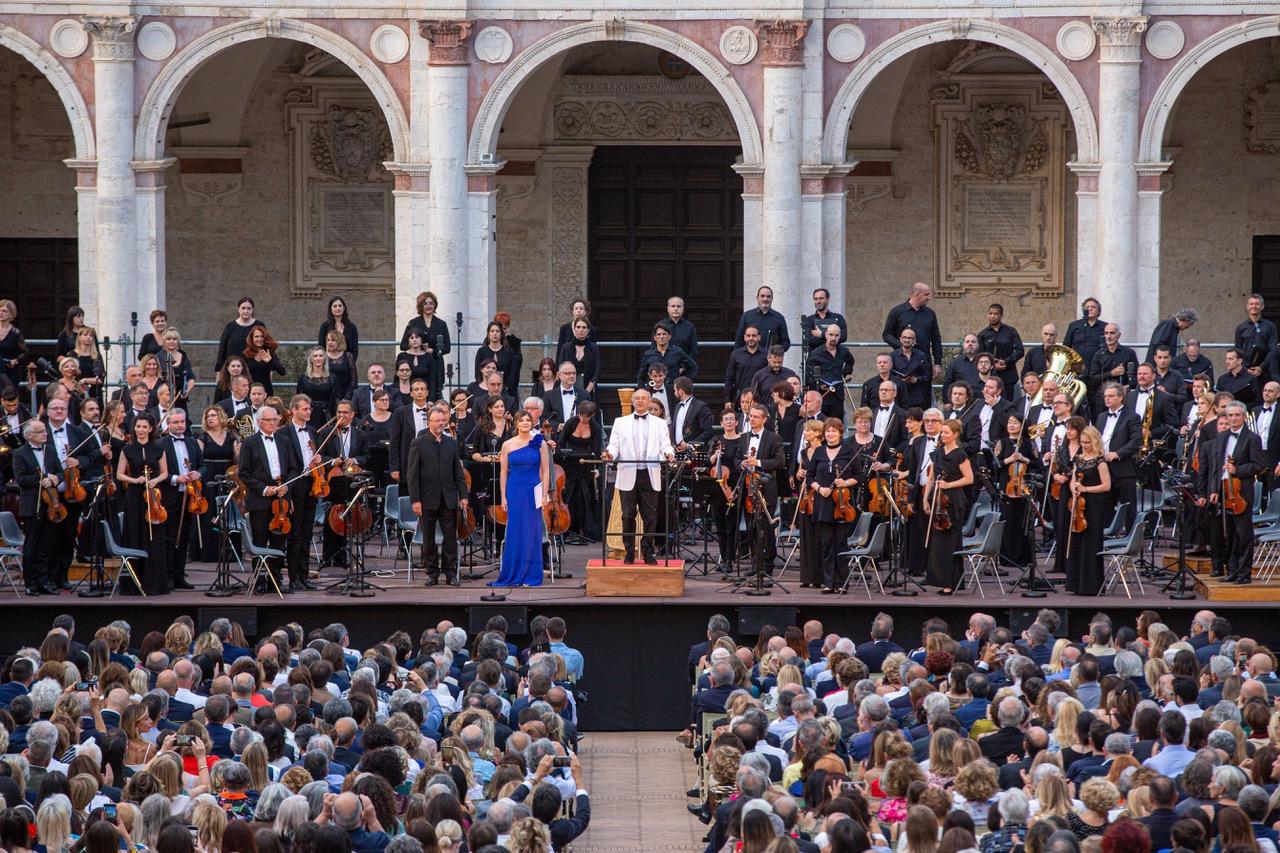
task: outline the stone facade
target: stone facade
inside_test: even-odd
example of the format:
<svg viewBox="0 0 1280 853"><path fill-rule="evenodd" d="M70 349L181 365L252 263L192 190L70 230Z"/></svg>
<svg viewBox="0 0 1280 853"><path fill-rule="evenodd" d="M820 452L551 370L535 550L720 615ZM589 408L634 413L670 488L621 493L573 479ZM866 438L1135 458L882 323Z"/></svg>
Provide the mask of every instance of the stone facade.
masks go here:
<svg viewBox="0 0 1280 853"><path fill-rule="evenodd" d="M129 313L167 304L188 336L215 335L240 292L251 292L281 336L310 336L329 294L342 290L369 338L394 335L424 288L438 292L442 316L463 312L471 339L495 310L509 309L524 339L554 334L570 297L586 288L581 196L571 184L586 171L594 145L736 143L744 182L744 302L766 280L777 290L776 307L790 317L806 309L811 288L827 285L858 338L875 338L881 316L913 280L934 278L939 237L937 148L930 109L933 90L952 62L976 44L1014 59L1004 71L1034 76L1060 98L1066 127L1056 214L1063 262L1057 297L999 283L939 301L949 334L980 326L984 304L997 297L1029 339L1042 320L1073 318L1081 295L1096 294L1133 341L1173 308L1241 298L1250 287L1251 237L1278 229L1271 201L1280 161L1244 122L1246 89L1280 77L1266 46L1280 20L1212 4L1123 7L1071 6L985 9L973 16L886 3L816 10L647 5L643 16L590 17L587 5L475 7L465 19L429 13L420 18L307 0L276 12L270 3L249 15L198 2L181 7L104 6L82 19L41 3L0 4L0 81L11 100L0 121L6 209L0 212L0 234L79 237L82 304L103 334L123 334ZM299 198L291 181L286 97L317 52L332 58L333 72L361 85L386 137L377 154L394 200L393 270L379 282L351 280L302 292L294 250ZM656 52L688 75L660 92L648 57ZM1201 337L1221 340L1233 324L1207 310Z"/></svg>

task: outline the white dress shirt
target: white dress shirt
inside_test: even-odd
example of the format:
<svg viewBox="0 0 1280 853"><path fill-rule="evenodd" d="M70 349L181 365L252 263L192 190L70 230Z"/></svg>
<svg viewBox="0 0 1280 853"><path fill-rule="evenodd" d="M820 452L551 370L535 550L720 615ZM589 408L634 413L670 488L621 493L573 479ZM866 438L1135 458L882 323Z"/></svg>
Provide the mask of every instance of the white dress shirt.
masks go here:
<svg viewBox="0 0 1280 853"><path fill-rule="evenodd" d="M1225 452L1223 458L1222 478L1225 482L1231 476L1226 468L1225 462L1233 456L1241 432L1228 432L1225 447Z"/></svg>
<svg viewBox="0 0 1280 853"><path fill-rule="evenodd" d="M185 437L174 436L172 442L177 463L177 473L170 473L170 483L177 485L180 492L186 492L186 483L176 484L177 477L190 471L190 466Z"/></svg>
<svg viewBox="0 0 1280 853"><path fill-rule="evenodd" d="M984 402L979 414L981 426L980 445L982 449L990 449L991 445L990 435L991 431L991 423L994 413L994 407Z"/></svg>
<svg viewBox="0 0 1280 853"><path fill-rule="evenodd" d="M1148 400L1154 393L1154 388L1150 388L1146 390L1138 388L1135 395L1134 408L1135 413L1141 418L1145 418Z"/></svg>
<svg viewBox="0 0 1280 853"><path fill-rule="evenodd" d="M276 433L271 436L263 435L263 442L271 476L274 479L279 479L282 471L280 461L279 450L277 446L278 437Z"/></svg>
<svg viewBox="0 0 1280 853"><path fill-rule="evenodd" d="M1264 405L1258 410L1256 418L1256 429L1260 438L1263 450L1268 450L1268 439L1271 427L1272 420L1275 415L1275 410L1276 404Z"/></svg>
<svg viewBox="0 0 1280 853"><path fill-rule="evenodd" d="M1112 411L1108 410L1107 415L1102 434L1103 452L1110 452L1110 445L1113 433L1119 419L1120 410Z"/></svg>
<svg viewBox="0 0 1280 853"><path fill-rule="evenodd" d="M890 418L892 414L892 407L879 406L877 407L873 426L873 434L879 437L883 437L887 429Z"/></svg>
<svg viewBox="0 0 1280 853"><path fill-rule="evenodd" d="M932 456L937 446L937 437L930 437L926 435L926 441L925 450L918 473L918 484L924 486L927 482L929 469L931 465Z"/></svg>
<svg viewBox="0 0 1280 853"><path fill-rule="evenodd" d="M683 429L684 421L687 415L691 398L687 398L677 404L675 415L675 434L677 443L683 441Z"/></svg>

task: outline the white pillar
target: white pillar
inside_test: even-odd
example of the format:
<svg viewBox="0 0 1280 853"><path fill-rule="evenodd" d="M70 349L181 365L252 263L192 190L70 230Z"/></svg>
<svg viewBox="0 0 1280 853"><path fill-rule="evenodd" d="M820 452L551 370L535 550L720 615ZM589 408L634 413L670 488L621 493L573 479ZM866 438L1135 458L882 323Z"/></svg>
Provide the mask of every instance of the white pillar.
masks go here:
<svg viewBox="0 0 1280 853"><path fill-rule="evenodd" d="M78 273L78 303L85 311L88 318L100 317L97 274L95 229L96 225L96 160L85 160L67 159L63 163L76 172Z"/></svg>
<svg viewBox="0 0 1280 853"><path fill-rule="evenodd" d="M1142 324L1139 328L1143 340L1148 340L1155 324L1161 318L1168 316L1187 305L1160 306L1161 210L1163 193L1168 187L1166 173L1172 162L1151 163L1139 163L1137 167L1139 178L1138 203L1138 289L1144 295ZM1188 300L1186 304L1190 304L1195 300Z"/></svg>
<svg viewBox="0 0 1280 853"><path fill-rule="evenodd" d="M496 174L506 162L499 160L493 163L465 166L468 184L466 219L469 263L467 285L469 300L487 306L480 322L478 338L483 335L485 322L493 313L497 304L496 283L496 211L497 195Z"/></svg>
<svg viewBox="0 0 1280 853"><path fill-rule="evenodd" d="M1098 184L1099 164L1071 162L1067 165L1077 177L1076 200L1076 242L1075 275L1076 290L1074 302L1078 305L1082 300L1096 291L1095 281L1098 241L1097 219L1098 215ZM1065 327L1060 330L1060 334L1065 334Z"/></svg>
<svg viewBox="0 0 1280 853"><path fill-rule="evenodd" d="M165 219L165 170L176 162L176 158L171 157L153 161L133 161L136 191L137 276L136 283L136 302L148 305L148 310L166 307ZM140 313L140 326L147 315Z"/></svg>
<svg viewBox="0 0 1280 853"><path fill-rule="evenodd" d="M469 205L467 176L465 170L467 143L469 45L472 23L464 21L426 20L419 22L420 35L429 43L427 112L430 126L428 145L430 164L429 284L440 300L440 313L452 324L456 312L462 311L464 319L463 337L471 341L480 341L492 310L487 293L469 293L468 282L470 274L468 253ZM463 352L463 365L469 363L471 352Z"/></svg>
<svg viewBox="0 0 1280 853"><path fill-rule="evenodd" d="M828 289L831 309L846 315L846 269L847 221L846 217L847 191L846 177L856 164L851 162L829 166L824 179L822 253L822 286Z"/></svg>
<svg viewBox="0 0 1280 853"><path fill-rule="evenodd" d="M761 237L763 221L763 196L762 191L764 168L762 164L737 163L732 167L743 179L743 289L747 306L754 306L754 295L762 282L762 246Z"/></svg>
<svg viewBox="0 0 1280 853"><path fill-rule="evenodd" d="M1141 36L1146 28L1146 17L1094 17L1093 25L1100 38L1099 79L1099 104L1100 164L1097 213L1098 249L1093 294L1102 302L1104 319L1120 324L1123 340L1132 343L1147 340L1156 316L1159 294L1143 292L1138 283L1138 175L1135 167L1140 126L1140 90Z"/></svg>
<svg viewBox="0 0 1280 853"><path fill-rule="evenodd" d="M800 297L802 277L800 260L803 228L801 190L803 68L804 38L810 23L797 20L756 21L763 60L763 119L765 170L763 178L762 283L773 289L773 308L784 317L793 341L799 335L798 318L805 303ZM787 362L794 370L799 364L799 349L788 352ZM746 306L755 306L755 295L754 291L744 294Z"/></svg>
<svg viewBox="0 0 1280 853"><path fill-rule="evenodd" d="M429 44L418 31L410 33L409 74L409 141L407 162L383 164L395 177L394 203L395 207L395 316L393 334L397 338L407 322L417 314L416 296L428 288L429 278L428 264L430 244L430 157L429 142L431 134ZM440 305L442 318L448 322L452 334L453 320Z"/></svg>
<svg viewBox="0 0 1280 853"><path fill-rule="evenodd" d="M100 334L116 338L129 332L130 314L137 311L144 329L153 294L141 292L138 285L135 176L132 168L134 116L134 32L137 21L135 17L90 17L82 18L83 26L92 37L95 108L95 130L98 158L94 237L97 267L97 316L86 313L86 321L96 326Z"/></svg>

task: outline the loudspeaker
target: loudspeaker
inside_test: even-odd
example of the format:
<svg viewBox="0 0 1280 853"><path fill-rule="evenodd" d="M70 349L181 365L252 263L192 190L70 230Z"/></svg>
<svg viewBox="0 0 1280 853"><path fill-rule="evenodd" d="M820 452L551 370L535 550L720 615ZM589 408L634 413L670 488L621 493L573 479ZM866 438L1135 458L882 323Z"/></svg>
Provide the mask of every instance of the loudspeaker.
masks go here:
<svg viewBox="0 0 1280 853"><path fill-rule="evenodd" d="M755 607L740 607L737 612L738 618L738 634L743 635L757 635L762 627L766 625L772 625L782 631L789 626L796 625L798 609L794 607L776 606L759 606Z"/></svg>
<svg viewBox="0 0 1280 853"><path fill-rule="evenodd" d="M468 632L472 637L483 631L488 620L495 616L502 616L507 622L507 636L522 636L528 633L527 612L528 608L524 606L509 606L497 605L485 606L478 605L468 608Z"/></svg>
<svg viewBox="0 0 1280 853"><path fill-rule="evenodd" d="M207 631L210 624L217 619L225 618L240 625L246 637L256 637L258 632L257 623L257 607L198 607L196 619L198 632Z"/></svg>

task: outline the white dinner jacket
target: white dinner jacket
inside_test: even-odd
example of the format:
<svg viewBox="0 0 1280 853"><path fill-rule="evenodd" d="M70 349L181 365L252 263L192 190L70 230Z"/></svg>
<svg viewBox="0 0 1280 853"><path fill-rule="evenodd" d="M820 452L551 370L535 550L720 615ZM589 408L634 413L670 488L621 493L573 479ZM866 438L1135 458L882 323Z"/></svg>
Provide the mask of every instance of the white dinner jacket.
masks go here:
<svg viewBox="0 0 1280 853"><path fill-rule="evenodd" d="M633 414L620 417L613 422L607 450L613 458L624 460L654 460L646 465L651 485L655 491L661 491L661 461L674 452L670 439L667 422L649 413L643 422L638 422ZM621 462L617 467L615 487L623 492L635 489L636 473L641 466L637 463Z"/></svg>

